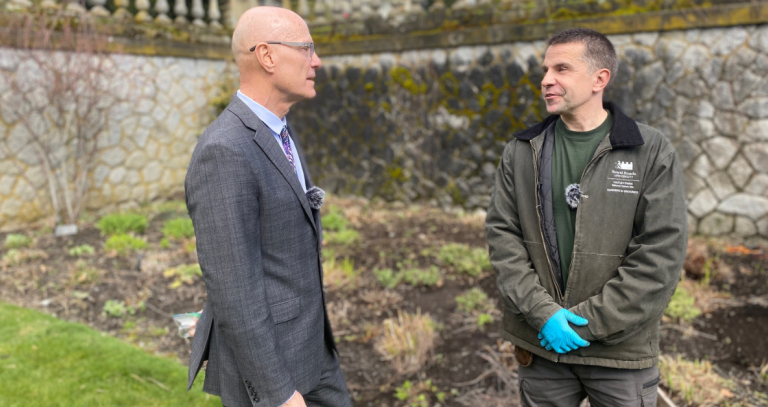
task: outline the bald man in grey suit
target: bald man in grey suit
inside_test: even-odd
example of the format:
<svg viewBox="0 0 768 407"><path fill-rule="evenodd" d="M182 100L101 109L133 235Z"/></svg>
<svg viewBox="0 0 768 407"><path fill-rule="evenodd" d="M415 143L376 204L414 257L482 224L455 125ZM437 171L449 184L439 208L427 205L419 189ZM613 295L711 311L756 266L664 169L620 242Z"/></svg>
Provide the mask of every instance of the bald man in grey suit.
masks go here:
<svg viewBox="0 0 768 407"><path fill-rule="evenodd" d="M320 254L322 234L319 212L318 188L314 187L285 117L293 103L315 96L314 81L315 70L321 66L306 23L290 10L259 6L244 13L234 30L232 47L240 74L241 88L224 111L202 135L192 157L185 183L187 205L195 228L198 254L208 297L192 343L188 389L192 384L204 360L208 361L203 391L220 396L224 406L316 406L339 407L352 406L338 360L324 300Z"/></svg>

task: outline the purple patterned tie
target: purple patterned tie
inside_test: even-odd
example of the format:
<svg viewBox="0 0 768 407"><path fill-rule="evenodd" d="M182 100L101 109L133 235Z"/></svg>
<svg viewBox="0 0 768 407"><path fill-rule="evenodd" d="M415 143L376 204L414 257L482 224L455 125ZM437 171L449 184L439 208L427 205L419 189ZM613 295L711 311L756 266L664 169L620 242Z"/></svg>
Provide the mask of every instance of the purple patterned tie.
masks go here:
<svg viewBox="0 0 768 407"><path fill-rule="evenodd" d="M292 152L289 135L287 130L287 126L284 126L280 134L281 139L283 148L287 158L291 165L296 174L296 169Z"/></svg>

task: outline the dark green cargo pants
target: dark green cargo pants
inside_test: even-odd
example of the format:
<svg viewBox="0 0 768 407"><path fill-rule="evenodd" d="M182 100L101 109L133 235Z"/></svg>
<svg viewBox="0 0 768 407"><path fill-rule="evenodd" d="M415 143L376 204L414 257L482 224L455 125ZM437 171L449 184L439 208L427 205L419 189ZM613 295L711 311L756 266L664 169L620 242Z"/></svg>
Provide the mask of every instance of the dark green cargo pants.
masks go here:
<svg viewBox="0 0 768 407"><path fill-rule="evenodd" d="M657 402L657 390L659 379L659 372L657 367L636 370L609 368L605 367L557 363L549 361L541 357L533 356L533 361L529 367L519 367L518 373L522 407L577 407L584 398L588 397L592 407L655 407Z"/></svg>

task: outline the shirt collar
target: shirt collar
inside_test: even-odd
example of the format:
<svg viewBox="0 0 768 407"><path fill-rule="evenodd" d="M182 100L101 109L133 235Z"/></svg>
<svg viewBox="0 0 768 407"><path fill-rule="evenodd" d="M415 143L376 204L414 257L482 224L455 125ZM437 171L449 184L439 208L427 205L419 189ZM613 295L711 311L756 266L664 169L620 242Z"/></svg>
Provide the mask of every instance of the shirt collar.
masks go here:
<svg viewBox="0 0 768 407"><path fill-rule="evenodd" d="M286 118L280 119L273 113L238 90L237 95L257 116L272 132L278 135L282 132L282 130L287 124Z"/></svg>

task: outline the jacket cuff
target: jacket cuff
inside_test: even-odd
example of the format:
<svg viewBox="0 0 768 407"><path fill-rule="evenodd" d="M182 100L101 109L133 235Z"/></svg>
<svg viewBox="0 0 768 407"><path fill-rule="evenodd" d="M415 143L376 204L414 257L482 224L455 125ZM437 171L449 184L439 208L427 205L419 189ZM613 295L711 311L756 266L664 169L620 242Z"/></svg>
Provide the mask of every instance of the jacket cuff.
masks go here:
<svg viewBox="0 0 768 407"><path fill-rule="evenodd" d="M273 406L280 407L287 403L296 393L296 388L292 383L288 383L280 388L272 391L260 391L253 387L253 383L249 379L244 379L244 384L245 386L253 407L266 406Z"/></svg>
<svg viewBox="0 0 768 407"><path fill-rule="evenodd" d="M578 326L570 324L573 330L583 339L589 342L598 341L598 339L592 332L589 325L595 323L578 307L582 304L579 304L569 309L573 313L588 320L589 323L585 326Z"/></svg>
<svg viewBox="0 0 768 407"><path fill-rule="evenodd" d="M288 403L296 394L298 392L294 391L291 396L292 397L290 397L283 403L279 406L277 407L281 407Z"/></svg>
<svg viewBox="0 0 768 407"><path fill-rule="evenodd" d="M563 308L555 302L550 297L549 300L545 299L536 304L527 315L525 315L527 322L538 332L540 332L544 324L557 312Z"/></svg>

